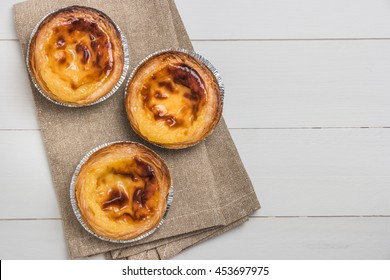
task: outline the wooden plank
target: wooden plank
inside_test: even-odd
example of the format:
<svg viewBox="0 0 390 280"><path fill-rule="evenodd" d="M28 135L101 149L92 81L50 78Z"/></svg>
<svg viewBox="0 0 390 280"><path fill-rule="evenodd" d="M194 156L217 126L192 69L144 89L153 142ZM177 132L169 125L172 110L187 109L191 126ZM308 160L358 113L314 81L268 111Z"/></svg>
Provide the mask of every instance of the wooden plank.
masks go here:
<svg viewBox="0 0 390 280"><path fill-rule="evenodd" d="M191 39L272 39L287 38L291 39L304 38L379 38L390 36L390 11L386 0L371 1L367 0L357 0L353 1L345 0L298 0L294 1L282 0L216 0L212 1L204 0L191 1L185 0L175 0ZM12 5L22 0L3 0L1 6L0 23L4 28L0 29L0 39L16 39L12 18Z"/></svg>
<svg viewBox="0 0 390 280"><path fill-rule="evenodd" d="M378 177L389 176L388 167L390 163L390 129L365 129L284 129L232 130L233 138L244 161L252 164L246 168L254 177L275 177L288 178L295 177L299 178L306 177Z"/></svg>
<svg viewBox="0 0 390 280"><path fill-rule="evenodd" d="M268 129L264 130L231 130L232 135L242 159L253 182L262 204L262 209L255 214L261 216L317 216L340 215L390 215L390 209L388 197L390 197L390 178L387 168L390 163L390 129L292 129Z"/></svg>
<svg viewBox="0 0 390 280"><path fill-rule="evenodd" d="M42 141L39 131L0 131L0 166L2 182L1 186L0 205L0 219L31 218L60 218L58 206Z"/></svg>
<svg viewBox="0 0 390 280"><path fill-rule="evenodd" d="M210 60L220 71L226 86L224 113L228 126L234 128L295 127L371 127L390 126L390 79L386 76L390 71L390 41L297 41L293 42L194 42L196 50ZM38 129L33 102L26 72L17 42L0 42L0 59L5 62L0 65L0 81L2 85L0 97L0 129Z"/></svg>
<svg viewBox="0 0 390 280"><path fill-rule="evenodd" d="M262 209L256 212L255 216L327 216L350 215L390 215L390 205L387 200L390 195L390 178L387 167L390 166L390 129L321 129L295 130L282 129L270 130L232 130L232 135L239 152L251 178L262 205ZM0 131L0 170L2 170L3 190L0 199L0 218L56 218L60 217L40 136L38 131Z"/></svg>
<svg viewBox="0 0 390 280"><path fill-rule="evenodd" d="M324 38L373 38L390 37L390 9L386 0L371 1L367 0L357 0L353 1L345 0L301 0L297 1L281 0L244 0L240 1L230 0L221 0L215 1L201 0L195 1L177 0L175 1L191 39L271 39Z"/></svg>
<svg viewBox="0 0 390 280"><path fill-rule="evenodd" d="M23 60L19 44L17 41L12 41L4 42L0 42L0 84L2 85L0 91L0 129L38 129L38 124L33 99L28 79L27 71Z"/></svg>
<svg viewBox="0 0 390 280"><path fill-rule="evenodd" d="M69 259L64 238L61 220L0 220L0 259L50 259Z"/></svg>
<svg viewBox="0 0 390 280"><path fill-rule="evenodd" d="M386 76L390 71L390 41L291 41L285 42L194 42L195 49L211 61L219 70L226 85L224 113L228 126L232 128L297 127L345 127L390 126L390 79Z"/></svg>
<svg viewBox="0 0 390 280"><path fill-rule="evenodd" d="M390 217L372 218L341 218L253 218L243 225L216 238L200 244L178 255L173 259L304 259L390 259L390 221Z"/></svg>
<svg viewBox="0 0 390 280"><path fill-rule="evenodd" d="M261 210L257 211L253 216L344 216L390 215L389 197L390 195L390 177L297 177L275 177L267 178L254 176L251 177L262 206ZM246 164L246 166L254 167L254 164Z"/></svg>
<svg viewBox="0 0 390 280"><path fill-rule="evenodd" d="M2 0L1 2L0 17L0 26L3 26L0 30L0 39L17 39L16 31L14 25L13 21L13 17L12 6L17 3L20 2L24 2L21 0Z"/></svg>
<svg viewBox="0 0 390 280"><path fill-rule="evenodd" d="M200 244L178 255L175 259L389 259L390 245L389 237L390 231L390 217L354 218L338 217L340 218L252 218L242 226L209 241ZM0 223L0 259L64 259L68 258L60 220L2 221Z"/></svg>

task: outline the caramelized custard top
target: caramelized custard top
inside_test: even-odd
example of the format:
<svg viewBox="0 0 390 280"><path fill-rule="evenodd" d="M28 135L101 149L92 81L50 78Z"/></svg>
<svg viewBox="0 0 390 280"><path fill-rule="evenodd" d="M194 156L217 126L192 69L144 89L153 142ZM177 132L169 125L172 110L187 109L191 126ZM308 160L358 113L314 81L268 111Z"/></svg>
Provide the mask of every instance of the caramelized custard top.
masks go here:
<svg viewBox="0 0 390 280"><path fill-rule="evenodd" d="M108 16L97 10L91 8L78 6L72 6L57 11L46 17L39 25L31 40L29 47L29 60L30 72L36 83L45 95L51 99L64 103L80 106L93 103L109 93L113 93L115 86L119 83L125 64L125 57L126 53L123 47L123 41L119 30L114 23Z"/></svg>
<svg viewBox="0 0 390 280"><path fill-rule="evenodd" d="M113 50L113 45L108 34L92 19L88 18L78 18L71 17L68 19L58 24L50 33L45 46L45 51L47 58L48 66L61 80L70 82L70 87L75 90L79 88L83 85L99 81L103 81L109 76L114 65Z"/></svg>
<svg viewBox="0 0 390 280"><path fill-rule="evenodd" d="M156 121L161 122L168 127L172 128L183 127L187 127L191 126L193 122L197 120L199 110L206 103L207 95L203 80L197 72L189 66L183 63L178 64L170 64L166 66L158 71L153 73L145 82L141 91L143 102L143 106Z"/></svg>
<svg viewBox="0 0 390 280"><path fill-rule="evenodd" d="M123 162L107 166L105 172L101 172L96 182L96 199L98 204L110 219L122 223L134 223L141 222L149 217L153 215L158 205L158 194L159 186L156 177L155 172L151 166L137 157L136 156L132 162Z"/></svg>
<svg viewBox="0 0 390 280"><path fill-rule="evenodd" d="M222 110L222 97L217 78L207 64L200 59L184 51L174 50L167 50L152 55L140 64L133 73L126 89L125 105L127 116L134 131L144 139L154 144L172 149L181 149L197 144L211 133L221 116Z"/></svg>
<svg viewBox="0 0 390 280"><path fill-rule="evenodd" d="M171 179L169 171L162 159L152 151L137 143L113 143L93 153L82 166L75 182L75 196L78 208L83 219L91 230L101 236L114 240L129 240L149 231L159 224L166 210L168 192L171 184Z"/></svg>

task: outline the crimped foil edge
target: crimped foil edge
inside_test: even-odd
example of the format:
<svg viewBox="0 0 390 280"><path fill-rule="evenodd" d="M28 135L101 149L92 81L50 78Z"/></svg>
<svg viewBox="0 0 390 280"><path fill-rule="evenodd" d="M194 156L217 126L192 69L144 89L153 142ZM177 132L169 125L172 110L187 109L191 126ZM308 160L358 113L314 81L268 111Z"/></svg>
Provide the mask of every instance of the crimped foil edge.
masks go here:
<svg viewBox="0 0 390 280"><path fill-rule="evenodd" d="M113 144L122 143L136 144L145 147L145 146L139 143L130 141L114 141L99 145L88 152L82 159L77 166L71 180L70 191L70 200L74 214L79 222L85 230L94 236L104 241L116 243L120 243L125 244L135 242L145 238L153 233L163 224L166 219L169 210L172 204L173 200L174 188L172 184L172 177L171 179L171 183L166 200L166 209L159 223L155 227L139 236L132 239L124 240L116 240L105 237L98 234L93 231L84 221L79 209L75 195L75 191L76 181L80 171L82 167L92 155L96 152L101 149L109 146ZM152 150L158 157L159 159L163 161L161 157ZM150 150L147 146L146 148Z"/></svg>
<svg viewBox="0 0 390 280"><path fill-rule="evenodd" d="M223 111L225 92L225 88L220 74L218 70L211 63L211 62L201 55L192 50L188 50L183 48L165 48L167 49L162 49L154 52L148 55L140 61L130 74L126 84L125 91L125 97L124 99L126 103L128 92L128 88L133 77L140 67L146 62L153 57L165 52L174 51L182 52L191 56L203 63L213 74L216 80L218 85L221 98L221 110ZM149 143L161 148L177 150L182 149L190 148L207 139L207 137L211 135L218 124L219 120L216 124L208 133L204 138L183 148L176 148L167 146L157 143L151 141L147 139L142 135L134 129L133 130L136 134ZM132 126L130 120L131 119L127 119L129 120L131 128ZM222 111L220 116L222 118ZM128 115L126 111L127 118Z"/></svg>
<svg viewBox="0 0 390 280"><path fill-rule="evenodd" d="M30 80L39 93L48 100L58 105L68 107L82 107L91 106L99 103L104 101L110 97L117 92L123 83L126 78L129 68L129 61L130 63L128 46L126 38L124 34L120 28L113 19L103 12L97 9L91 7L83 6L77 6L80 7L95 10L104 15L111 20L114 26L120 34L122 44L124 60L123 63L122 73L119 80L115 85L109 92L92 103L84 104L65 103L56 100L47 95L45 91L40 87L35 78L30 66L30 62L29 58L30 54L30 48L31 42L43 21L48 18L52 14L68 8L73 6L69 6L61 8L51 11L40 19L33 29L30 35L27 47L26 57L26 61L25 61Z"/></svg>

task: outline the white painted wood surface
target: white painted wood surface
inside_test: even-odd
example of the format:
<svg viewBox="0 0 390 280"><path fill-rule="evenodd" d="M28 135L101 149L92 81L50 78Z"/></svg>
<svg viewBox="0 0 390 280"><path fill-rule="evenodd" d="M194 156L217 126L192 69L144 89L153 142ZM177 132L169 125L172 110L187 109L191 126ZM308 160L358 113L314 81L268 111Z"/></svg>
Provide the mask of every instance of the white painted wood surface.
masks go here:
<svg viewBox="0 0 390 280"><path fill-rule="evenodd" d="M189 34L192 40L249 39L311 39L344 38L390 38L390 19L388 14L389 4L388 0L248 0L198 0L194 1L184 0L175 0ZM12 16L9 12L13 3L22 2L22 0L1 0L0 23L5 28L0 29L0 39L17 39L11 20Z"/></svg>
<svg viewBox="0 0 390 280"><path fill-rule="evenodd" d="M390 3L385 0L283 0L230 0L198 1L175 0L196 50L208 58L222 73L227 90L224 115L235 142L261 201L262 209L256 212L245 225L180 254L176 259L234 259L390 259L390 141ZM0 189L0 259L63 259L68 257L64 240L59 212L27 78L12 20L11 6L19 0L1 1L0 18L0 175L2 182Z"/></svg>
<svg viewBox="0 0 390 280"><path fill-rule="evenodd" d="M369 128L369 129L233 129L231 132L240 154L264 207L253 216L289 216L390 215L389 191L390 181L388 170L390 163L390 129ZM3 184L0 199L0 219L60 218L59 212L39 131L11 130L2 130L0 134L0 166L9 166L2 176ZM22 169L24 176L14 176Z"/></svg>
<svg viewBox="0 0 390 280"><path fill-rule="evenodd" d="M336 41L225 41L221 42L199 41L194 42L195 49L209 59L220 71L226 85L226 94L224 114L230 128L319 127L371 127L390 126L390 101L388 97L390 65L390 40L372 41L352 41L338 40ZM0 41L1 74L0 81L9 94L0 96L0 129L39 129L32 103L32 97L28 90L28 79L17 41Z"/></svg>
<svg viewBox="0 0 390 280"><path fill-rule="evenodd" d="M220 0L216 1L198 0L192 4L188 4L188 0L177 0L177 4L191 39L197 40L244 39L301 39L378 38L390 37L390 19L388 14L389 4L388 0L285 0Z"/></svg>
<svg viewBox="0 0 390 280"><path fill-rule="evenodd" d="M246 224L227 233L223 236L210 240L192 248L175 257L175 259L253 259L255 255L257 259L359 259L390 259L390 222L388 218L347 218L343 217L335 218L308 218L300 217L298 218L253 218Z"/></svg>
<svg viewBox="0 0 390 280"><path fill-rule="evenodd" d="M300 217L298 218L252 218L245 224L221 236L193 247L178 255L173 259L309 259L390 259L390 222L388 218L379 217L367 218L356 217L320 218L310 218ZM2 243L2 259L63 259L67 258L66 248L63 239L61 220L30 220L26 221L12 220L3 221L0 224L0 239L9 241Z"/></svg>

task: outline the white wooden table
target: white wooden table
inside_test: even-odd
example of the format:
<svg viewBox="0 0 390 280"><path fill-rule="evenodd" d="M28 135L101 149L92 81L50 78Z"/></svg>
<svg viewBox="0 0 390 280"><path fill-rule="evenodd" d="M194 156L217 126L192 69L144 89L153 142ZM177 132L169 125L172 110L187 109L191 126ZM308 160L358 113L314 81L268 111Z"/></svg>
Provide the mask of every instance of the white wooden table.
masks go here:
<svg viewBox="0 0 390 280"><path fill-rule="evenodd" d="M223 76L226 88L224 116L262 204L262 209L256 212L246 224L219 237L183 252L178 259L390 259L390 0L199 0L195 1L177 0L177 5L196 50L210 60L219 70ZM26 73L12 20L11 5L21 0L1 0L0 14L0 259L68 259L58 208Z"/></svg>

